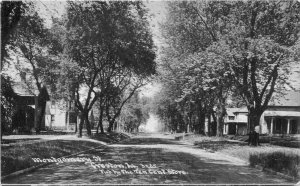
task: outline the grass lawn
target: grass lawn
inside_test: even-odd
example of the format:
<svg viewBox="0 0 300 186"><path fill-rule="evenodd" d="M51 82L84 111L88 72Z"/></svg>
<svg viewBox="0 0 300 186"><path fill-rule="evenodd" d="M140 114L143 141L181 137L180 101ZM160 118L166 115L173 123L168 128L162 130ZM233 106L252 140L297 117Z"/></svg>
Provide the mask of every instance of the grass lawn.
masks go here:
<svg viewBox="0 0 300 186"><path fill-rule="evenodd" d="M33 143L22 143L22 142L7 146L1 144L1 175L4 176L19 170L25 169L34 166L41 164L32 160L32 158L39 158L41 159L55 157L53 158L58 158L94 148L104 146L96 142L101 141L109 143L116 142L129 137L127 135L115 133L110 134L100 134L92 138L97 141L81 139L74 137L74 139L63 140L63 139L56 140L44 141Z"/></svg>
<svg viewBox="0 0 300 186"><path fill-rule="evenodd" d="M300 150L299 148L295 148L285 147L273 145L266 143L261 144L261 145L256 147L254 146L248 146L247 143L243 143L227 142L228 138L222 137L213 137L215 136L210 137L199 135L193 134L184 137L183 141L193 144L200 148L221 152L248 161L251 154L264 153L282 152L288 154L293 154L300 155Z"/></svg>
<svg viewBox="0 0 300 186"><path fill-rule="evenodd" d="M207 150L211 152L218 152L236 157L249 162L250 164L250 157L256 156L264 158L269 156L267 154L278 154L278 153L282 154L282 161L284 161L284 155L288 157L300 157L300 148L295 148L285 147L273 145L266 143L262 144L259 146L250 146L245 143L239 143L228 141L227 142L228 138L218 137L209 137L198 135L191 135L186 137L182 140L193 144L199 148ZM296 165L296 169L300 170L300 164ZM278 162L279 164L281 160L279 158ZM264 154L264 156L260 155ZM297 172L300 173L300 171Z"/></svg>
<svg viewBox="0 0 300 186"><path fill-rule="evenodd" d="M250 164L250 166L260 165L264 168L268 168L274 170L274 171L283 173L291 176L300 178L300 161L299 163L300 155L300 149L296 148L292 148L286 147L276 146L268 144L263 144L257 147L245 145L245 146L234 145L219 150L219 152L233 156L248 161Z"/></svg>
<svg viewBox="0 0 300 186"><path fill-rule="evenodd" d="M287 154L291 154L300 155L300 149L294 148L284 147L267 144L263 144L260 146L256 146L258 147L245 145L244 146L238 145L234 145L221 149L220 148L220 152L234 156L239 158L245 160L249 161L250 155L253 154L267 153L280 152Z"/></svg>

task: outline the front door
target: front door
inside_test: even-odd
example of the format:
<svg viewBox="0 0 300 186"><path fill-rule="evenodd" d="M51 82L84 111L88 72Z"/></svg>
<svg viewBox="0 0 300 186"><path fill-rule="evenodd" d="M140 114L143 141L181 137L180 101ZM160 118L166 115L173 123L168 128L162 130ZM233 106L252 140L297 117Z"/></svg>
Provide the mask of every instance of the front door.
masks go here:
<svg viewBox="0 0 300 186"><path fill-rule="evenodd" d="M235 123L232 123L228 124L228 134L231 135L235 135L236 133L236 124Z"/></svg>

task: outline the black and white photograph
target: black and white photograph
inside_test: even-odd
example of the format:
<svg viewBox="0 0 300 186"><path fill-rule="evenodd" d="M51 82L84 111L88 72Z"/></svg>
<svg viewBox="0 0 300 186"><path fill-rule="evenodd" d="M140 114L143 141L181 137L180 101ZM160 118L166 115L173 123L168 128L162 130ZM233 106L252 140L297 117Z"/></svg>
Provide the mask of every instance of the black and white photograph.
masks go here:
<svg viewBox="0 0 300 186"><path fill-rule="evenodd" d="M164 185L300 185L300 1L294 0L198 0L175 1L153 0L130 1L114 0L27 0L21 1L5 0L0 2L1 10L1 185Z"/></svg>

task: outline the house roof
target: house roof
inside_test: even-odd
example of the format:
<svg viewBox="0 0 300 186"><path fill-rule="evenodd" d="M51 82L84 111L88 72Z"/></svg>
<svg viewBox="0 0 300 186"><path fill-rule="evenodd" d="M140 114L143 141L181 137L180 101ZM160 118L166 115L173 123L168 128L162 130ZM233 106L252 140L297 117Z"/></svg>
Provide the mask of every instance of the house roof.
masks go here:
<svg viewBox="0 0 300 186"><path fill-rule="evenodd" d="M227 115L230 116L235 116L235 113L247 113L248 111L246 107L242 107L240 108L226 108Z"/></svg>
<svg viewBox="0 0 300 186"><path fill-rule="evenodd" d="M300 112L298 111L265 111L265 114L263 115L267 116L271 116L275 117L273 116L289 117L300 117Z"/></svg>
<svg viewBox="0 0 300 186"><path fill-rule="evenodd" d="M19 82L14 82L12 87L15 93L20 96L34 96L34 90L30 90L25 83Z"/></svg>
<svg viewBox="0 0 300 186"><path fill-rule="evenodd" d="M289 92L288 92L283 95L278 94L274 94L273 98L270 100L269 105L270 106L300 106L300 91L291 91Z"/></svg>

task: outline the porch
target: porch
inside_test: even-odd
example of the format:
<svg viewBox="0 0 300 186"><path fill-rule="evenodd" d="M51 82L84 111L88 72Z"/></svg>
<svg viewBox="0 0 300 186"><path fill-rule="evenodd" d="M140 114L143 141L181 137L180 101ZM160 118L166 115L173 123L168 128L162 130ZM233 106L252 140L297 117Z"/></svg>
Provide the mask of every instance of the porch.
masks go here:
<svg viewBox="0 0 300 186"><path fill-rule="evenodd" d="M278 116L265 116L265 119L267 124L267 128L269 132L270 135L282 135L286 134L287 135L300 134L300 119L299 117L295 117L289 116L290 117Z"/></svg>
<svg viewBox="0 0 300 186"><path fill-rule="evenodd" d="M239 122L227 122L229 123L225 123L224 128L224 129L223 133L229 135L246 135L247 133L247 123Z"/></svg>

